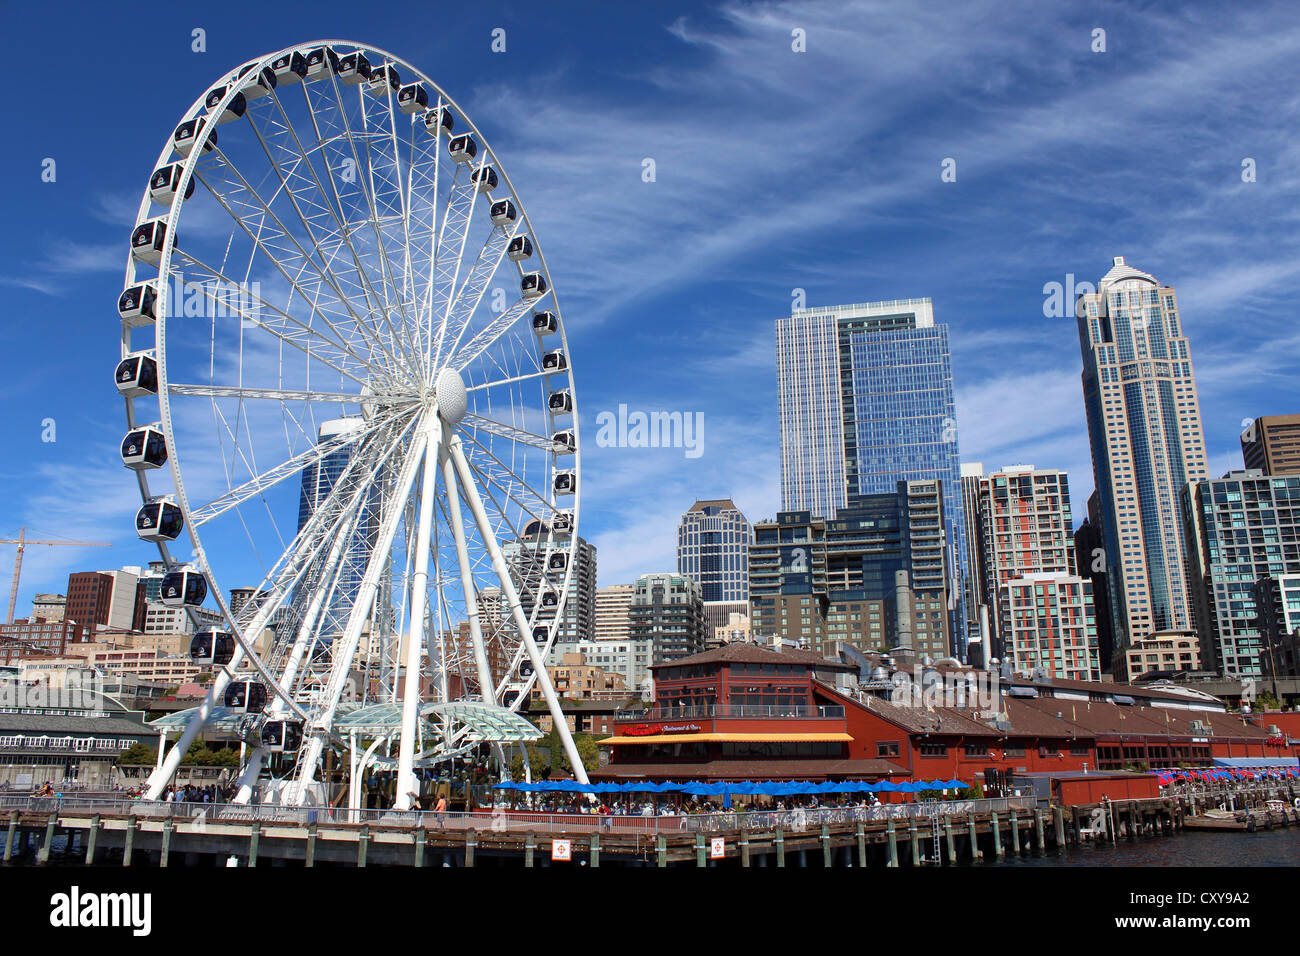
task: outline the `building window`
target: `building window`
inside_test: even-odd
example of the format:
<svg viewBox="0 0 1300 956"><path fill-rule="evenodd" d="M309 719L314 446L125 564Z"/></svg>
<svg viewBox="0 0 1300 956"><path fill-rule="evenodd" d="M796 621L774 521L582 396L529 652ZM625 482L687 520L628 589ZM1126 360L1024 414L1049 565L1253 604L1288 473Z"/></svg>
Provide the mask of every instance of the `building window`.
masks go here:
<svg viewBox="0 0 1300 956"><path fill-rule="evenodd" d="M948 753L948 748L945 744L931 743L922 743L919 747L920 756L936 758L939 757L946 757Z"/></svg>
<svg viewBox="0 0 1300 956"><path fill-rule="evenodd" d="M899 742L895 741L888 741L877 743L877 758L899 757L900 753L900 747Z"/></svg>

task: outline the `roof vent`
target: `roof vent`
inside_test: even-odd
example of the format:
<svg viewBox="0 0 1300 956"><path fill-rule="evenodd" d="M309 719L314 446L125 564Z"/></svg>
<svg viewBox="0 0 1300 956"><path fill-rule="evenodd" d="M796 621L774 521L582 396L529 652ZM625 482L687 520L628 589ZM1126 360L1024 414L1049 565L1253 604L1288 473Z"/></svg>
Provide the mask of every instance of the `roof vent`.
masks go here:
<svg viewBox="0 0 1300 956"><path fill-rule="evenodd" d="M1113 265L1116 266L1125 265L1125 258L1122 256L1113 257Z"/></svg>

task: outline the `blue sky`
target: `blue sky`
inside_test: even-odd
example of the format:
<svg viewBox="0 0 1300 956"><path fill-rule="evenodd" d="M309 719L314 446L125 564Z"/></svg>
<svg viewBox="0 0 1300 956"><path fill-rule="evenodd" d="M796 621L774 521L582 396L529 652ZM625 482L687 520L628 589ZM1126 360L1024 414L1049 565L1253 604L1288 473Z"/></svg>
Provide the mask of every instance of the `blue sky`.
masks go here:
<svg viewBox="0 0 1300 956"><path fill-rule="evenodd" d="M116 457L124 417L110 378L117 354L119 294L133 214L161 143L191 100L230 67L258 54L319 37L346 37L388 49L420 67L461 103L492 142L529 212L563 302L585 431L582 532L598 546L602 585L672 567L676 519L695 498L731 495L753 520L773 515L779 505L773 320L789 311L793 289L804 289L810 306L930 295L937 320L950 324L962 458L994 466L1021 461L1069 470L1077 521L1092 485L1074 320L1043 316L1044 283L1099 279L1115 254L1177 288L1197 374L1212 473L1239 466L1242 419L1297 410L1295 298L1300 291L1300 154L1294 65L1300 52L1300 10L1289 4L1052 4L1001 1L963 4L402 4L266 4L251 17L153 4L5 5L0 17L11 47L43 54L6 99L0 282L7 305L0 341L12 361L3 385L6 464L0 468L1 533L113 541L111 550L29 549L17 613L27 613L34 591L63 591L68 571L142 563L157 554L131 530L138 492ZM704 413L704 450L595 448L595 416L618 407ZM191 28L207 30L207 53L191 52ZM506 53L490 51L492 29L506 30ZM943 159L956 160L957 182L940 181ZM40 181L44 158L57 161L56 182ZM1242 182L1244 158L1256 161L1257 182ZM1092 52L1093 29L1105 29L1106 52ZM41 441L45 418L55 419L56 442ZM643 159L655 159L656 181L642 181ZM806 53L791 50L793 29L806 35Z"/></svg>

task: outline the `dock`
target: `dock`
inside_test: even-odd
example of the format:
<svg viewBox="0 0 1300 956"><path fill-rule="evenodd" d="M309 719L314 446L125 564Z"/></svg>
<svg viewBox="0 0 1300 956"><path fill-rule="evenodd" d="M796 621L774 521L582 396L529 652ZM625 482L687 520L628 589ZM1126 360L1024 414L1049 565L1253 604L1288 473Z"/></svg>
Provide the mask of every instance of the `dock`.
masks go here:
<svg viewBox="0 0 1300 956"><path fill-rule="evenodd" d="M765 866L908 867L997 863L1026 854L1045 855L1090 842L1148 839L1206 827L1207 794L1065 806L1030 796L798 810L727 812L664 816L610 816L497 809L465 813L160 803L107 799L3 798L0 802L0 832L8 832L2 861L7 865L176 866L349 866L541 867L559 865L669 867ZM1219 795L1259 827L1300 826L1300 813L1289 785L1240 786ZM1234 818L1207 828L1248 830ZM1285 800L1290 810L1264 809L1268 800Z"/></svg>

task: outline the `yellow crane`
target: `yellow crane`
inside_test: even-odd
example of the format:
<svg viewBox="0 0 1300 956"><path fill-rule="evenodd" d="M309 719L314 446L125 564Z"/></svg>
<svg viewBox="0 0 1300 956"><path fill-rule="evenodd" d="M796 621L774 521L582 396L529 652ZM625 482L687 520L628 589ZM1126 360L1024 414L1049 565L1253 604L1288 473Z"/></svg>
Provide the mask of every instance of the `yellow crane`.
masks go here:
<svg viewBox="0 0 1300 956"><path fill-rule="evenodd" d="M14 614L18 591L23 555L26 545L63 546L82 546L111 547L111 543L58 540L43 540L25 539L25 527L22 527L18 539L0 539L0 544L17 544L17 549L7 619L7 624L13 624Z"/></svg>

